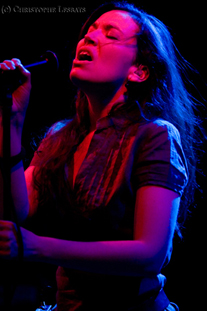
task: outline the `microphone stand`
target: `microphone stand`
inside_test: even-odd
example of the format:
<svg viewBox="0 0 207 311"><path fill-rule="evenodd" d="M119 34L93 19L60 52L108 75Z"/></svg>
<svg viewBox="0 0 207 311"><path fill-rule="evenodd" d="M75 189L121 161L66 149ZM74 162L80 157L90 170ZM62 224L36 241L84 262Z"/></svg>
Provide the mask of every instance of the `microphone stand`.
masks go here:
<svg viewBox="0 0 207 311"><path fill-rule="evenodd" d="M11 193L11 149L10 128L10 124L12 105L12 90L11 85L5 83L0 86L0 91L2 114L3 136L3 155L1 171L2 171L3 183L3 219L6 220L15 221L15 209ZM9 265L8 269L3 270L4 280L4 302L3 311L11 311L11 302L15 288L15 285L11 283L11 277L13 277L13 268ZM18 231L20 233L20 227ZM18 224L16 223L16 224L18 228ZM18 236L19 239L19 233Z"/></svg>
<svg viewBox="0 0 207 311"><path fill-rule="evenodd" d="M18 228L17 217L11 191L11 141L10 124L12 108L12 93L21 83L20 79L13 79L18 77L17 72L2 72L1 75L2 80L0 84L0 105L2 109L2 115L3 137L3 155L1 168L3 180L3 220L9 220L15 222Z"/></svg>
<svg viewBox="0 0 207 311"><path fill-rule="evenodd" d="M14 295L17 284L18 278L20 274L21 270L21 264L23 261L23 244L20 226L18 222L17 216L14 203L12 198L11 183L11 137L10 124L12 109L12 94L15 89L22 84L22 79L18 70L13 70L15 71L1 72L0 95L0 104L2 111L3 140L3 156L1 165L1 169L3 181L3 219L14 222L16 226L16 230L18 243L19 246L18 251L18 261L15 263L10 263L4 262L3 269L1 269L1 279L3 279L3 311L12 311L12 299ZM46 63L44 60L41 64ZM6 269L4 268L6 263Z"/></svg>
<svg viewBox="0 0 207 311"><path fill-rule="evenodd" d="M12 104L12 97L11 93L4 90L3 90L1 106L2 106L2 114L3 136L3 164L2 171L4 184L3 182L3 219L6 220L11 220L12 211L11 202L11 171L10 166L11 158L10 153L11 155L10 136L10 123Z"/></svg>
<svg viewBox="0 0 207 311"><path fill-rule="evenodd" d="M0 168L2 172L3 182L3 219L6 220L13 221L16 225L18 244L19 242L19 252L18 256L19 262L16 264L23 263L23 244L20 226L19 226L16 212L14 203L12 198L11 185L11 140L10 123L12 108L12 94L15 89L22 84L22 80L23 78L17 70L12 71L0 72L0 106L2 109L3 140L3 156L2 163L0 163ZM11 307L12 300L16 286L16 284L11 284L11 279L15 277L20 272L19 265L17 266L12 263L12 267L10 264L8 269L3 269L4 281L4 302L3 311L12 311L12 305ZM47 64L49 60L56 72L59 67L58 59L54 53L50 51L46 51L46 53L40 57L44 60L31 64L25 66L25 68L38 67L36 66Z"/></svg>
<svg viewBox="0 0 207 311"><path fill-rule="evenodd" d="M3 139L3 163L2 168L0 167L2 171L3 179L4 183L3 188L3 220L12 220L17 223L17 218L14 205L11 194L11 151L10 128L10 123L12 107L12 92L22 84L24 77L20 75L19 71L17 70L11 71L0 72L0 105L2 108ZM57 56L53 52L48 50L41 57L41 61L24 66L26 69L34 67L38 67L46 64L46 65L50 64L50 69L57 71L59 67Z"/></svg>

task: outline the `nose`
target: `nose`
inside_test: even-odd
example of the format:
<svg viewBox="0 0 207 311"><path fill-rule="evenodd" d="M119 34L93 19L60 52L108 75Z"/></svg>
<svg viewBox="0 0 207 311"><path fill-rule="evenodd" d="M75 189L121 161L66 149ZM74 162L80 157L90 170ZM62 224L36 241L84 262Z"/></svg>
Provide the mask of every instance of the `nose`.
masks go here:
<svg viewBox="0 0 207 311"><path fill-rule="evenodd" d="M98 43L98 35L97 31L92 31L94 32L87 33L84 37L84 43L87 44L97 45Z"/></svg>

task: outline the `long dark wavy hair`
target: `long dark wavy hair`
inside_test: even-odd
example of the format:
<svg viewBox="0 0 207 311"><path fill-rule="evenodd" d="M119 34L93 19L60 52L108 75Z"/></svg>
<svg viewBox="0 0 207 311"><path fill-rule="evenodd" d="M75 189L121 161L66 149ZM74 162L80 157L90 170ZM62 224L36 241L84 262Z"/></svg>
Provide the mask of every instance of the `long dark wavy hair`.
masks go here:
<svg viewBox="0 0 207 311"><path fill-rule="evenodd" d="M167 28L160 20L152 16L125 1L105 4L99 7L88 19L81 29L79 40L83 38L91 24L104 13L115 9L127 11L138 25L140 30L137 34L137 44L138 48L137 61L138 64L146 65L149 69L150 75L146 81L141 83L130 83L127 85L128 91L128 101L132 101L137 103L143 116L148 120L153 120L157 118L162 118L170 122L176 126L181 135L182 144L187 160L189 172L189 181L182 198L182 201L179 213L177 229L179 234L189 206L193 200L193 195L196 185L196 167L198 143L199 143L198 132L200 124L196 115L196 109L197 103L187 90L186 85L187 78L186 77L187 70L192 69L180 54L174 44L170 33ZM77 146L83 139L89 130L90 124L87 99L83 92L79 89L76 100L76 113L72 121L64 121L60 129L51 128L44 140L47 152L43 154L40 167L36 168L34 172L34 178L35 184L39 192L39 198L40 204L44 204L49 201L54 202L62 209L66 206L69 199L67 193L67 177L65 173L65 166L73 154Z"/></svg>

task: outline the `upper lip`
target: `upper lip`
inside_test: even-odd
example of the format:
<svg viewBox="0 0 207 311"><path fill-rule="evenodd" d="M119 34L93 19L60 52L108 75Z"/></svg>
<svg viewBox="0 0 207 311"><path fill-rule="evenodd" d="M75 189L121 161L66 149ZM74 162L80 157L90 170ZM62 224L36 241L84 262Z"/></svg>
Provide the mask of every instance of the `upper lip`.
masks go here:
<svg viewBox="0 0 207 311"><path fill-rule="evenodd" d="M93 55L91 51L87 48L85 47L81 47L83 48L80 48L77 55L77 59L79 59L81 53L85 53L84 52L88 54L91 58L93 61Z"/></svg>

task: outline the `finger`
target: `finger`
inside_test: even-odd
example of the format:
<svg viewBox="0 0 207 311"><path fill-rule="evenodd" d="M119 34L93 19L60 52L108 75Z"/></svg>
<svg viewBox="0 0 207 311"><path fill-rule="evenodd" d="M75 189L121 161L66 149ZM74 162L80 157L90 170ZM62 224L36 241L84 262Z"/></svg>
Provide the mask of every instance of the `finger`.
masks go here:
<svg viewBox="0 0 207 311"><path fill-rule="evenodd" d="M21 60L16 58L12 58L12 62L16 65L15 66L21 65Z"/></svg>
<svg viewBox="0 0 207 311"><path fill-rule="evenodd" d="M10 239L10 233L9 235L8 231L2 231L0 234L0 245L2 248L2 242L8 242Z"/></svg>
<svg viewBox="0 0 207 311"><path fill-rule="evenodd" d="M10 70L10 68L7 64L3 62L4 63L0 63L0 69L4 71L9 70Z"/></svg>
<svg viewBox="0 0 207 311"><path fill-rule="evenodd" d="M13 61L9 60L5 60L4 59L3 64L5 64L9 69L14 70L16 69L16 67Z"/></svg>
<svg viewBox="0 0 207 311"><path fill-rule="evenodd" d="M2 225L2 227L11 227L15 224L13 222L5 220L0 220L0 229Z"/></svg>
<svg viewBox="0 0 207 311"><path fill-rule="evenodd" d="M0 234L5 231L6 232L10 231L11 232L16 232L16 224L10 221L8 221L0 220Z"/></svg>
<svg viewBox="0 0 207 311"><path fill-rule="evenodd" d="M10 248L9 244L5 244L1 249L0 247L0 258L2 259L11 260L17 256L17 253L16 252L12 252L11 248Z"/></svg>
<svg viewBox="0 0 207 311"><path fill-rule="evenodd" d="M14 64L19 70L22 74L26 76L30 76L30 72L24 67L19 59L15 58L13 58L12 61Z"/></svg>
<svg viewBox="0 0 207 311"><path fill-rule="evenodd" d="M7 221L1 220L0 221L0 231L4 231L5 230L5 226L7 226Z"/></svg>

